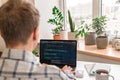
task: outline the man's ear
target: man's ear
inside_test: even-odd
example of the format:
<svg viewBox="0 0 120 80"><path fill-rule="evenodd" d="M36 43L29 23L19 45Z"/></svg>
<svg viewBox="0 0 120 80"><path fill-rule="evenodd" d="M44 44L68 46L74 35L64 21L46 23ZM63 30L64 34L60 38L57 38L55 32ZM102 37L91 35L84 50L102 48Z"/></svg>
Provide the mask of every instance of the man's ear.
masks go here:
<svg viewBox="0 0 120 80"><path fill-rule="evenodd" d="M33 35L33 39L36 40L38 39L38 27L35 27L34 30Z"/></svg>

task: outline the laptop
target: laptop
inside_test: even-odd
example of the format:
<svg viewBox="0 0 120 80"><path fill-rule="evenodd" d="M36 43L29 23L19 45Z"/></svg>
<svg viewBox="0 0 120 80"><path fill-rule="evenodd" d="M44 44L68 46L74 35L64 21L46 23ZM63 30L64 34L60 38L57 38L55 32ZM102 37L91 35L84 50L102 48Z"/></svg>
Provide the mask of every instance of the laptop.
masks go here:
<svg viewBox="0 0 120 80"><path fill-rule="evenodd" d="M42 40L44 39L40 40L40 61L41 63L45 63L53 65L55 65L61 68L65 65L71 66L74 70L76 66L76 57L77 45L77 41L75 40L44 40L46 39Z"/></svg>

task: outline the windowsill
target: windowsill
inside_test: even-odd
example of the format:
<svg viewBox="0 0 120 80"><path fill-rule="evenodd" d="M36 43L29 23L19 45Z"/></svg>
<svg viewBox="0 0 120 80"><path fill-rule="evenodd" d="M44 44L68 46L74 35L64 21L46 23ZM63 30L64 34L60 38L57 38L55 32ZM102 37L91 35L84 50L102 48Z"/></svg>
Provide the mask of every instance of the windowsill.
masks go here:
<svg viewBox="0 0 120 80"><path fill-rule="evenodd" d="M78 47L77 52L78 54L82 54L91 56L104 58L117 61L120 61L120 51L118 51L111 47L113 46L109 45L108 46L106 49L97 49L96 45L86 45L84 44L84 40L80 40L79 42L78 40Z"/></svg>

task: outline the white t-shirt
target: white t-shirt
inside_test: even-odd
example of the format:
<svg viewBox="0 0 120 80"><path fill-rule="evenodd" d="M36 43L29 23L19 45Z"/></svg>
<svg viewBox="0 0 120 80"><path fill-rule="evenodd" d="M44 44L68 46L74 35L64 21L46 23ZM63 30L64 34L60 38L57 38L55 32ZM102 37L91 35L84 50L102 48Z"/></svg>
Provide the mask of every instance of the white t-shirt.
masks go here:
<svg viewBox="0 0 120 80"><path fill-rule="evenodd" d="M0 52L4 52L3 51L6 47L5 43L2 37L0 35Z"/></svg>

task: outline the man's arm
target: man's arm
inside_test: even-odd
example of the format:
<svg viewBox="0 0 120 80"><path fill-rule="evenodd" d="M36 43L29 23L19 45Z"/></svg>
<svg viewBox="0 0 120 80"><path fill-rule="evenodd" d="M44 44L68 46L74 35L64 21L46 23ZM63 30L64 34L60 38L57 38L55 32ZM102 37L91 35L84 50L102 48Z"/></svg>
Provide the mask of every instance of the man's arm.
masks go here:
<svg viewBox="0 0 120 80"><path fill-rule="evenodd" d="M72 71L73 69L71 67L66 65L61 69L56 66L52 65L42 64L42 66L46 67L46 71L48 75L47 74L48 78L50 75L48 74L56 74L52 77L56 77L56 76L62 79L63 80L75 80L76 78L74 75L74 71Z"/></svg>

